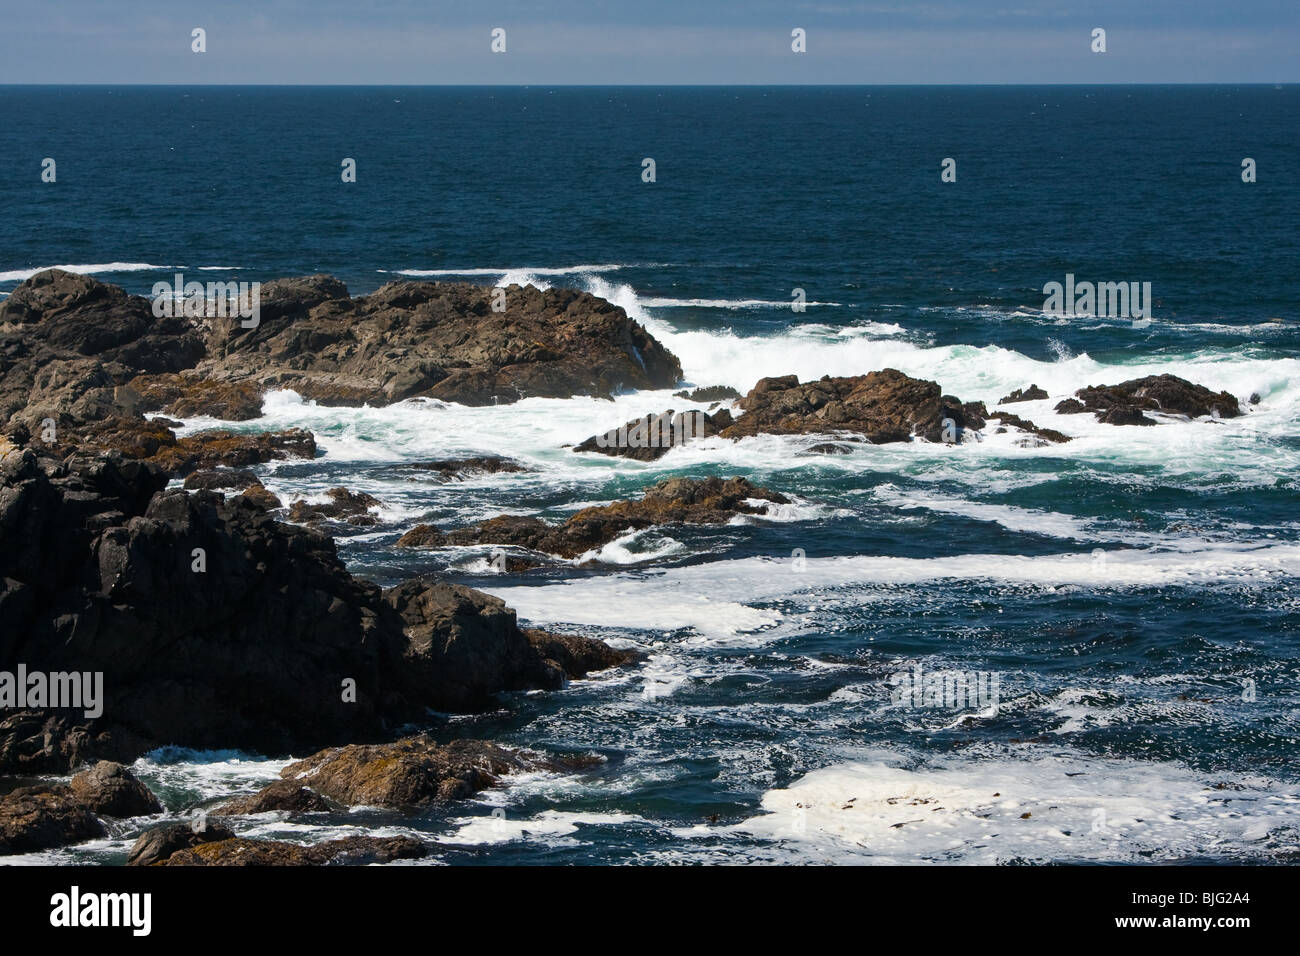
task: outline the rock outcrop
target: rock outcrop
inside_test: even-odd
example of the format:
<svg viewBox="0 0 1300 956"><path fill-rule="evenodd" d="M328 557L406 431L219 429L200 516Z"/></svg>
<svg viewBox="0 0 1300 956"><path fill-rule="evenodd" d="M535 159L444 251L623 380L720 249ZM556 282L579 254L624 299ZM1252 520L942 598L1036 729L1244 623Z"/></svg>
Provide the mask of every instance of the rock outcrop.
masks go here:
<svg viewBox="0 0 1300 956"><path fill-rule="evenodd" d="M1050 397L1048 392L1031 383L1027 388L1014 390L1008 395L999 400L998 405L1046 399Z"/></svg>
<svg viewBox="0 0 1300 956"><path fill-rule="evenodd" d="M410 809L430 803L460 799L496 785L507 774L540 769L549 765L541 759L485 741L457 740L441 746L427 737L414 737L383 745L352 745L328 749L290 765L281 772L284 781L292 781L344 806L366 806Z"/></svg>
<svg viewBox="0 0 1300 956"><path fill-rule="evenodd" d="M407 463L397 466L400 470L425 472L437 476L440 481L462 481L474 476L490 474L521 473L530 470L516 462L497 456L479 456L474 457Z"/></svg>
<svg viewBox="0 0 1300 956"><path fill-rule="evenodd" d="M0 660L24 663L29 671L102 674L102 715L43 706L0 712L0 771L59 771L92 758L127 759L168 742L201 748L236 747L267 753L299 752L342 741L382 739L401 723L422 718L428 711L487 707L499 691L561 687L567 675L562 664L542 656L501 601L471 589L419 578L385 591L346 572L330 538L310 529L280 523L244 494L229 499L212 492L163 491L168 476L153 465L110 457L41 459L30 449L12 449L0 463Z"/></svg>
<svg viewBox="0 0 1300 956"><path fill-rule="evenodd" d="M1190 418L1208 417L1231 418L1242 414L1237 398L1225 391L1216 392L1173 375L1166 374L1129 380L1113 386L1090 386L1076 391L1075 398L1063 400L1055 409L1060 414L1074 414L1091 411L1100 422L1119 425L1155 425L1157 421L1142 413L1153 412Z"/></svg>
<svg viewBox="0 0 1300 956"><path fill-rule="evenodd" d="M174 823L153 828L138 837L128 854L127 866L148 866L166 859L178 851L191 848L206 843L233 840L235 835L231 828L205 820L196 820L193 824Z"/></svg>
<svg viewBox="0 0 1300 956"><path fill-rule="evenodd" d="M218 815L250 815L271 812L278 812L293 815L330 811L333 807L318 794L293 780L278 780L253 794L237 797L219 806L212 813Z"/></svg>
<svg viewBox="0 0 1300 956"><path fill-rule="evenodd" d="M428 846L413 837L368 837L354 836L307 846L283 841L240 838L202 842L192 847L177 850L155 864L163 866L274 866L369 865L386 863L404 859L418 859L428 855Z"/></svg>
<svg viewBox="0 0 1300 956"><path fill-rule="evenodd" d="M342 487L330 488L326 493L328 501L312 503L305 500L298 500L291 503L288 516L291 521L312 524L318 524L325 521L342 521L357 526L375 526L379 520L369 512L380 506L380 501L365 492L352 492Z"/></svg>
<svg viewBox="0 0 1300 956"><path fill-rule="evenodd" d="M572 559L614 540L626 532L661 525L688 524L725 524L739 515L764 516L772 504L789 504L788 498L767 488L756 486L744 478L710 478L670 478L646 489L641 499L582 509L562 524L553 525L533 516L497 516L472 527L453 530L445 536L450 543L460 545L490 544L519 547Z"/></svg>
<svg viewBox="0 0 1300 956"><path fill-rule="evenodd" d="M745 413L721 433L726 437L741 437L759 434L798 434L832 432L860 433L871 444L907 441L917 436L931 442L944 441L945 419L951 420L958 434L967 429L982 429L988 413L980 402L965 402L943 393L938 383L916 379L889 367L860 376L824 378L801 384L795 375L761 379L738 404Z"/></svg>
<svg viewBox="0 0 1300 956"><path fill-rule="evenodd" d="M106 836L107 830L91 809L77 797L67 785L37 785L19 788L0 798L0 855L35 852Z"/></svg>
<svg viewBox="0 0 1300 956"><path fill-rule="evenodd" d="M108 835L100 816L125 818L160 813L164 809L156 797L127 769L116 763L103 762L73 777L70 784L43 784L19 788L0 797L0 855L34 852L82 842Z"/></svg>
<svg viewBox="0 0 1300 956"><path fill-rule="evenodd" d="M156 796L139 780L122 765L111 761L100 761L93 767L74 776L70 783L71 792L96 814L118 818L148 815L163 812L163 806Z"/></svg>

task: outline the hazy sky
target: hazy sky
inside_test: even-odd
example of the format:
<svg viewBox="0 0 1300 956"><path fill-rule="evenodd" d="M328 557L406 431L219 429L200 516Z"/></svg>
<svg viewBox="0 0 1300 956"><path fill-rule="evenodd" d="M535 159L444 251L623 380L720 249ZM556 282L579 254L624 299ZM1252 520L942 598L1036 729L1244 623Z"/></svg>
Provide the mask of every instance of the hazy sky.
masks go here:
<svg viewBox="0 0 1300 956"><path fill-rule="evenodd" d="M777 2L773 0L380 0L208 0L0 0L0 83L570 84L1292 82L1300 80L1300 0L934 0L879 2ZM1091 31L1098 26L1107 30L1107 53L1091 53ZM207 53L191 53L191 29L206 29ZM791 52L791 29L807 30L807 53ZM490 30L506 29L506 53L492 54Z"/></svg>

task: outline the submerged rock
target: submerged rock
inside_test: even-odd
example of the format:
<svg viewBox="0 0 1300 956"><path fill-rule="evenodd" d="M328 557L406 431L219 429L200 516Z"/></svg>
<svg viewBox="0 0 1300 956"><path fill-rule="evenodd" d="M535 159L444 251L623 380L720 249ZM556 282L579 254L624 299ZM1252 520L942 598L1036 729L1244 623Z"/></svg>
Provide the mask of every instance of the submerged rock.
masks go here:
<svg viewBox="0 0 1300 956"><path fill-rule="evenodd" d="M398 467L404 470L416 470L437 474L442 481L464 480L469 477L482 474L515 473L522 473L530 470L518 463L499 456L481 456L475 457L437 460L404 464Z"/></svg>
<svg viewBox="0 0 1300 956"><path fill-rule="evenodd" d="M739 391L729 386L710 386L697 388L693 391L681 391L674 393L674 397L681 398L697 402L714 402L738 399L742 396Z"/></svg>

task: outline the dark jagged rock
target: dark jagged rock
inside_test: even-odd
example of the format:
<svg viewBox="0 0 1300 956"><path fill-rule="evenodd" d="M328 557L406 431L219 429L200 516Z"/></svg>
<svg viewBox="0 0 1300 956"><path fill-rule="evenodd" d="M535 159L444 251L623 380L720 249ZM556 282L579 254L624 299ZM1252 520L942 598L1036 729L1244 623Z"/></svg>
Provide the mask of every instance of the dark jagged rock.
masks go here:
<svg viewBox="0 0 1300 956"><path fill-rule="evenodd" d="M1078 414L1087 412L1088 408L1083 403L1078 400L1073 398L1069 398L1061 401L1055 406L1054 411L1059 414Z"/></svg>
<svg viewBox="0 0 1300 956"><path fill-rule="evenodd" d="M1098 421L1106 424L1120 425L1155 426L1157 422L1143 414L1141 409L1131 405L1112 405L1097 412L1096 417Z"/></svg>
<svg viewBox="0 0 1300 956"><path fill-rule="evenodd" d="M586 439L574 448L574 452L592 452L644 461L657 460L674 447L685 445L691 441L721 434L734 421L729 411L722 409L712 415L699 411L676 412L671 409L657 415L647 415L631 421L620 427Z"/></svg>
<svg viewBox="0 0 1300 956"><path fill-rule="evenodd" d="M729 386L710 386L697 388L692 391L681 391L674 393L675 397L697 402L716 402L742 398L739 391Z"/></svg>
<svg viewBox="0 0 1300 956"><path fill-rule="evenodd" d="M203 337L183 318L155 318L150 301L88 277L55 270L45 270L20 283L0 305L0 424L16 416L36 433L47 417L62 425L72 421L90 422L116 414L133 414L139 396L131 390L118 391L139 374L175 372L192 366L204 357Z"/></svg>
<svg viewBox="0 0 1300 956"><path fill-rule="evenodd" d="M128 853L127 866L149 866L166 859L178 851L195 847L201 844L235 839L235 835L231 828L203 819L192 824L176 823L156 827L139 836Z"/></svg>
<svg viewBox="0 0 1300 956"><path fill-rule="evenodd" d="M608 543L626 532L658 525L687 524L724 524L739 515L764 515L772 504L788 504L789 498L740 478L725 479L710 477L705 479L685 478L668 479L646 489L642 499L583 509L559 525L552 525L534 517L498 516L473 527L455 530L448 534L448 541L458 545L494 544L512 546L573 558ZM750 504L750 500L759 500L760 504Z"/></svg>
<svg viewBox="0 0 1300 956"><path fill-rule="evenodd" d="M105 828L88 806L76 797L70 787L63 785L38 785L20 788L0 797L0 855L35 852L85 841L106 835Z"/></svg>
<svg viewBox="0 0 1300 956"><path fill-rule="evenodd" d="M580 678L591 673L625 665L638 659L639 655L635 651L615 649L602 642L574 635L559 634L537 629L529 629L524 631L529 641L542 657L557 662L569 677Z"/></svg>
<svg viewBox="0 0 1300 956"><path fill-rule="evenodd" d="M250 815L271 812L284 812L293 815L317 812L326 812L332 809L329 803L317 793L295 781L283 779L274 782L256 793L231 799L211 812L218 815Z"/></svg>
<svg viewBox="0 0 1300 956"><path fill-rule="evenodd" d="M826 455L847 455L852 453L853 449L851 445L833 442L821 442L808 447L807 452L811 454Z"/></svg>
<svg viewBox="0 0 1300 956"><path fill-rule="evenodd" d="M353 745L328 749L283 768L282 778L303 785L345 806L371 806L409 809L430 803L460 799L496 785L505 774L540 769L547 764L535 757L482 740L459 740L443 745L423 736L375 746Z"/></svg>
<svg viewBox="0 0 1300 956"><path fill-rule="evenodd" d="M322 503L310 503L304 500L293 501L289 509L289 519L296 522L317 523L328 520L342 520L357 526L375 526L379 520L369 512L380 505L379 501L371 495L361 492L351 492L341 486L327 490L330 501Z"/></svg>
<svg viewBox="0 0 1300 956"><path fill-rule="evenodd" d="M549 659L518 627L515 613L499 599L467 587L436 580L413 579L384 592L384 600L400 617L409 646L407 665L410 678L418 682L428 697L441 703L443 709L472 711L487 705L498 691L534 688L559 689L569 677L584 677L590 667L572 671L565 666L571 655L562 660ZM576 646L589 648L587 653L598 656L603 643L575 636Z"/></svg>
<svg viewBox="0 0 1300 956"><path fill-rule="evenodd" d="M223 468L193 472L185 478L183 485L186 490L242 490L261 483L259 477L251 470Z"/></svg>
<svg viewBox="0 0 1300 956"><path fill-rule="evenodd" d="M1241 415L1238 399L1225 391L1215 393L1207 388L1169 374L1129 380L1113 386L1089 386L1074 393L1087 410L1097 413L1098 420L1114 424L1156 424L1140 412L1152 411L1195 418L1210 416L1229 418Z"/></svg>
<svg viewBox="0 0 1300 956"><path fill-rule="evenodd" d="M437 473L442 481L464 480L471 476L483 474L516 473L523 473L530 470L516 462L497 456L482 456L466 458L439 460L404 464L399 467L405 470L414 470Z"/></svg>
<svg viewBox="0 0 1300 956"><path fill-rule="evenodd" d="M411 837L367 837L353 836L309 846L289 842L238 838L203 843L191 848L178 850L157 864L164 866L276 866L369 865L387 863L403 859L418 859L427 855L428 849L424 843Z"/></svg>
<svg viewBox="0 0 1300 956"><path fill-rule="evenodd" d="M164 808L156 796L128 770L120 764L112 761L100 761L93 767L74 776L70 783L70 788L75 796L95 813L104 816L123 818L161 813Z"/></svg>
<svg viewBox="0 0 1300 956"><path fill-rule="evenodd" d="M998 405L1005 404L1045 399L1049 398L1049 394L1035 384L1031 384L1027 389L1015 389L1008 395L999 400Z"/></svg>
<svg viewBox="0 0 1300 956"><path fill-rule="evenodd" d="M1053 429L1037 426L1033 422L1003 411L997 411L992 414L1004 425L1014 427L1037 436L1050 443L1063 443L1071 441L1071 437Z"/></svg>
<svg viewBox="0 0 1300 956"><path fill-rule="evenodd" d="M163 491L168 477L154 465L105 457L52 460L21 448L0 459L0 660L22 662L31 670L103 672L102 717L88 719L82 711L27 710L4 714L0 724L0 771L58 771L91 759L130 759L164 743L206 748L234 747L268 753L299 752L343 740L379 739L433 709L450 710L489 706L495 692L560 686L564 668L538 654L501 601L471 589L417 579L386 592L347 573L329 536L277 521L243 495L227 499L213 492ZM355 700L343 692L355 681Z"/></svg>
<svg viewBox="0 0 1300 956"><path fill-rule="evenodd" d="M446 543L446 536L434 526L426 524L419 524L401 536L395 544L399 547L443 547Z"/></svg>
<svg viewBox="0 0 1300 956"><path fill-rule="evenodd" d="M721 433L723 437L737 438L761 434L801 434L848 432L862 435L872 444L907 441L916 436L932 442L945 441L949 430L944 422L951 421L958 439L965 429L982 429L988 414L981 402L964 402L944 394L937 383L916 379L889 368L854 377L829 377L802 384L792 375L762 379L738 404L745 412Z"/></svg>

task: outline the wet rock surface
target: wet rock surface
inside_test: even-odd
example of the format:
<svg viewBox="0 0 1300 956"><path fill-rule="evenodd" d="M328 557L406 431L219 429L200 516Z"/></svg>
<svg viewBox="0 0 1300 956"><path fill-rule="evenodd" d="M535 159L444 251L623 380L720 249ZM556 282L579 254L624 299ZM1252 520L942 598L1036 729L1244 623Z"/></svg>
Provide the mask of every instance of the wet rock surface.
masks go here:
<svg viewBox="0 0 1300 956"><path fill-rule="evenodd" d="M629 531L660 525L687 524L725 524L739 515L763 516L775 504L789 504L788 498L767 488L754 485L745 478L670 478L646 489L641 499L582 509L562 524L554 525L532 516L501 516L489 519L473 527L454 530L446 535L450 543L460 545L494 544L519 547L572 559L608 543Z"/></svg>

